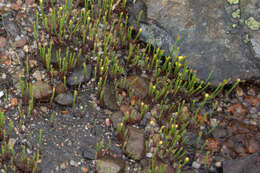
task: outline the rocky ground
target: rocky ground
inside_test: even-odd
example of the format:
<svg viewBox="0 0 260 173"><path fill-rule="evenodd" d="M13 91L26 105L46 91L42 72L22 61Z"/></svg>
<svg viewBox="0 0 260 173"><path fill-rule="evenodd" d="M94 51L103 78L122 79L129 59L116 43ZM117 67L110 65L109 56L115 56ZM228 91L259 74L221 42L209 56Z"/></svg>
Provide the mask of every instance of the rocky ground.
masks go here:
<svg viewBox="0 0 260 173"><path fill-rule="evenodd" d="M142 74L133 70L127 78L127 82L132 84L128 87L133 88L135 97L129 98L129 88L125 88L119 91L119 95L113 91L111 85L105 85L103 98L100 102L97 90L97 85L94 79L94 65L92 60L87 62L87 76L84 75L84 68L74 68L67 76L66 86L59 78L57 73L52 82L44 65L40 58L38 44L33 35L35 14L39 9L39 2L34 0L0 0L0 108L6 120L5 128L7 128L8 144L13 146L15 153L14 166L10 166L12 161L5 158L2 151L1 156L0 172L33 172L29 165L31 161L22 162L17 159L25 155L32 158L39 153L39 157L36 161L38 165L36 172L50 173L55 172L96 172L100 173L107 172L145 172L150 164L153 157L156 144L161 142L159 133L165 123L155 118L154 114L158 114L160 105L156 104L152 105L142 118L138 109L132 109L132 105L136 104L137 98L141 98L148 104L149 83L146 78L150 78L149 74ZM181 172L187 173L206 172L218 172L233 173L244 172L257 173L260 166L260 120L260 83L243 82L227 97L223 91L213 100L206 104L202 111L211 110L211 103L219 102L214 111L210 111L205 121L202 115L197 115L199 126L190 127L185 134L188 140L185 144L186 156L186 163ZM20 80L21 74L29 79L34 87L34 106L29 115L25 99L21 97ZM130 111L133 115L127 125L127 138L122 141L116 129L121 124L120 120ZM156 161L156 165L166 165L168 169L164 172L176 172L177 164L173 161L159 157ZM188 120L193 110L188 106L184 106L183 110ZM205 93L193 97L194 100L201 100ZM9 135L8 126L9 122L13 122L13 128ZM198 131L203 133L201 140L197 143ZM202 152L198 151L197 145L205 145ZM49 101L54 87L55 89L55 97ZM119 52L123 55L125 51L123 47ZM45 35L41 38L48 40ZM206 92L212 92L212 88ZM26 72L29 67L29 74ZM3 146L3 139L0 146Z"/></svg>

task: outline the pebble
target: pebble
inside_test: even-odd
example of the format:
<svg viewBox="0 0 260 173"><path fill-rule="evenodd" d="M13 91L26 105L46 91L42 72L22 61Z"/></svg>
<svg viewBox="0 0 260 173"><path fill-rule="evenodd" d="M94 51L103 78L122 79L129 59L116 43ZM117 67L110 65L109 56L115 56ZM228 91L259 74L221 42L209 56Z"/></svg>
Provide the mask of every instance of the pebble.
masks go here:
<svg viewBox="0 0 260 173"><path fill-rule="evenodd" d="M147 153L146 156L148 158L152 158L153 154L151 153Z"/></svg>
<svg viewBox="0 0 260 173"><path fill-rule="evenodd" d="M0 98L4 96L4 92L2 91L0 91Z"/></svg>
<svg viewBox="0 0 260 173"><path fill-rule="evenodd" d="M74 167L78 167L78 163L76 161L72 160L70 160L70 165Z"/></svg>
<svg viewBox="0 0 260 173"><path fill-rule="evenodd" d="M200 164L198 162L194 161L192 164L192 167L196 169L199 169L200 168Z"/></svg>

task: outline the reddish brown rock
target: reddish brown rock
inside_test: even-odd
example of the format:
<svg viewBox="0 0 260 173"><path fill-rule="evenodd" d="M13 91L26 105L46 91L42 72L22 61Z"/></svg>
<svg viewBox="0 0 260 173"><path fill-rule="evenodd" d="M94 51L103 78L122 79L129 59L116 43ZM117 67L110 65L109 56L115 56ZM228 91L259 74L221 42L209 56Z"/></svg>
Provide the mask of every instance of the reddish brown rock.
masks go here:
<svg viewBox="0 0 260 173"><path fill-rule="evenodd" d="M25 45L27 41L26 40L25 38L20 38L22 39L17 40L13 43L13 47L18 48L19 48Z"/></svg>
<svg viewBox="0 0 260 173"><path fill-rule="evenodd" d="M144 132L143 130L132 127L129 126L127 129L127 135L126 146L125 151L128 156L136 160L140 160L144 156L145 148L145 139Z"/></svg>
<svg viewBox="0 0 260 173"><path fill-rule="evenodd" d="M42 101L48 100L50 97L52 93L52 89L47 82L38 81L32 85L33 91L33 95L34 99Z"/></svg>
<svg viewBox="0 0 260 173"><path fill-rule="evenodd" d="M6 43L7 43L5 38L4 37L0 37L0 48L5 48L6 47Z"/></svg>
<svg viewBox="0 0 260 173"><path fill-rule="evenodd" d="M25 2L27 5L31 5L36 1L34 0L25 0Z"/></svg>

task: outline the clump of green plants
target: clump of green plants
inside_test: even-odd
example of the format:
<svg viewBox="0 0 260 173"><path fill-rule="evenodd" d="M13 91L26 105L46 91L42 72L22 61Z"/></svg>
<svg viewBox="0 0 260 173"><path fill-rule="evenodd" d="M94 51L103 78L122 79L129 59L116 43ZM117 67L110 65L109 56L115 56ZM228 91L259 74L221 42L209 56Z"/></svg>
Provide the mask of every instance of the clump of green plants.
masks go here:
<svg viewBox="0 0 260 173"><path fill-rule="evenodd" d="M160 47L149 44L145 45L137 39L143 31L135 26L128 26L128 17L125 10L126 0L110 0L94 2L86 0L82 9L77 9L72 0L66 0L64 5L59 7L55 6L55 2L51 1L47 4L40 0L40 9L36 14L36 19L34 27L34 33L35 39L39 41L39 52L42 62L48 73L51 81L55 78L54 71L59 73L57 80L63 80L65 86L68 77L73 69L80 67L84 67L84 76L87 76L86 64L91 64L93 67L94 86L97 92L97 97L102 105L107 85L112 86L116 93L119 104L126 104L132 109L140 112L140 121L144 115L158 105L158 108L152 116L153 120L159 124L160 130L154 134L151 131L148 135L151 140L155 134L158 136L159 142L153 144L155 148L153 155L172 164L177 164L176 168L179 172L189 161L189 155L191 154L186 152L188 138L186 134L190 129L194 129L198 136L195 150L196 154L203 155L208 142L201 144L201 139L206 135L201 129L202 126L208 126L207 122L211 113L206 113L202 110L206 105L214 110L217 104L211 101L218 96L229 81L225 80L212 90L209 80L213 72L210 73L207 80L203 81L199 80L196 76L196 71L189 68L185 62L185 56L179 55L178 43L180 38L178 36L169 56L164 57L164 51ZM135 92L124 86L129 85L128 80L130 76L137 75L141 76L144 73L148 78L148 93L145 98L141 98L135 95ZM120 140L124 145L126 137L126 125L134 123L138 125L139 121L134 122L130 120L132 111L125 115L116 130ZM19 78L22 95L26 95L26 84ZM74 89L73 102L73 108L75 108L78 91ZM239 80L225 93L228 94L238 85ZM39 37L48 34L48 39ZM151 171L157 170L156 166L152 166ZM126 93L126 97L121 96L122 91ZM43 29L39 30L38 24L42 25ZM152 126L156 123L151 121L150 125ZM140 20L142 13L137 17ZM98 150L103 147L98 146Z"/></svg>

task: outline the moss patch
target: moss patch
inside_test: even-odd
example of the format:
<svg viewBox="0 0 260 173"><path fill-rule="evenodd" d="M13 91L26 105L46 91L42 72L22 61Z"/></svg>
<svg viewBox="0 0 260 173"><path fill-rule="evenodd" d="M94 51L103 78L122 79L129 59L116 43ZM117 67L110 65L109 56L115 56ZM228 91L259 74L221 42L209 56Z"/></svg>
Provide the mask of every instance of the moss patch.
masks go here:
<svg viewBox="0 0 260 173"><path fill-rule="evenodd" d="M238 9L232 13L232 17L235 18L240 18L240 9Z"/></svg>
<svg viewBox="0 0 260 173"><path fill-rule="evenodd" d="M248 28L252 30L256 30L260 29L260 22L256 21L253 17L248 18L245 22L245 23L248 27Z"/></svg>
<svg viewBox="0 0 260 173"><path fill-rule="evenodd" d="M226 0L231 4L238 4L239 2L239 0Z"/></svg>

